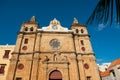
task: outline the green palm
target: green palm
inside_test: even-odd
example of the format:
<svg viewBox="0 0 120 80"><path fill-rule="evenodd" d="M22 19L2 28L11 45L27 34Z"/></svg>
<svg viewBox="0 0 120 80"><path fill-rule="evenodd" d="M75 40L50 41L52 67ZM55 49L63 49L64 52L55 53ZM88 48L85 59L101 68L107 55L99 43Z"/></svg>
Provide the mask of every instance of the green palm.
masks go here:
<svg viewBox="0 0 120 80"><path fill-rule="evenodd" d="M100 0L97 5L92 14L87 21L87 24L91 24L95 23L100 24L101 23L105 25L109 22L107 21L110 21L110 25L112 25L114 21L114 15L115 17L115 24L116 22L119 26L120 24L120 0Z"/></svg>

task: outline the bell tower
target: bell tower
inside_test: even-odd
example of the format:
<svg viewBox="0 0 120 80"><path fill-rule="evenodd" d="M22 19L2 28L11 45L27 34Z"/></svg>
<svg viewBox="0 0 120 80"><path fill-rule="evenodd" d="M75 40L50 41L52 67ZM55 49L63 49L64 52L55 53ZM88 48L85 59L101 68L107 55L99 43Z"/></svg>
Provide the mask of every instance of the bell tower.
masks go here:
<svg viewBox="0 0 120 80"><path fill-rule="evenodd" d="M74 33L74 41L77 58L79 71L80 80L100 80L99 74L98 72L98 68L96 63L96 59L95 59L94 55L90 41L90 37L88 33L87 28L85 25L79 24L77 19L75 18L74 17L73 23L71 27L71 31L72 29Z"/></svg>
<svg viewBox="0 0 120 80"><path fill-rule="evenodd" d="M35 48L36 36L37 36L36 33L39 26L39 25L36 21L36 20L35 16L31 16L33 17L28 21L23 23L21 27L20 32L18 32L18 36L16 41L16 45L14 50L12 54L12 58L10 60L10 64L8 74L6 78L6 80L22 80L22 77L26 75L27 76L23 79L25 80L29 80L31 75L32 65L33 64L32 59L34 55Z"/></svg>

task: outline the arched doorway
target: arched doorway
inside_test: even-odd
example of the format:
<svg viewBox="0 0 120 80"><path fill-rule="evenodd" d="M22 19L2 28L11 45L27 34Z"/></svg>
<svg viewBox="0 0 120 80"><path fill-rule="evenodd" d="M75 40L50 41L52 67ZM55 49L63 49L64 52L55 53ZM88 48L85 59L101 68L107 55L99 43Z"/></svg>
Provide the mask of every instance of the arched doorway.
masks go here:
<svg viewBox="0 0 120 80"><path fill-rule="evenodd" d="M52 71L49 75L49 80L62 80L62 75L60 71L56 70Z"/></svg>

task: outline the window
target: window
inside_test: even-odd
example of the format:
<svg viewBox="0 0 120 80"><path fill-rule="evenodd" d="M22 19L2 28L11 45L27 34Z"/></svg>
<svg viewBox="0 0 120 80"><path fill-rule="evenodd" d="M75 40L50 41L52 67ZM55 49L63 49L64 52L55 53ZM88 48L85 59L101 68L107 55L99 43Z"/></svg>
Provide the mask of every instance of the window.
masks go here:
<svg viewBox="0 0 120 80"><path fill-rule="evenodd" d="M116 77L114 70L109 71L111 72L114 77Z"/></svg>
<svg viewBox="0 0 120 80"><path fill-rule="evenodd" d="M24 44L27 44L28 43L28 39L27 38L24 40Z"/></svg>
<svg viewBox="0 0 120 80"><path fill-rule="evenodd" d="M24 68L24 65L21 63L18 64L18 69L21 70Z"/></svg>
<svg viewBox="0 0 120 80"><path fill-rule="evenodd" d="M85 69L89 69L89 65L86 63L85 62L84 67Z"/></svg>
<svg viewBox="0 0 120 80"><path fill-rule="evenodd" d="M120 66L117 68L120 69Z"/></svg>
<svg viewBox="0 0 120 80"><path fill-rule="evenodd" d="M4 72L5 66L7 64L0 64L0 74L4 74L5 70Z"/></svg>
<svg viewBox="0 0 120 80"><path fill-rule="evenodd" d="M82 47L81 50L84 51L85 51L85 47Z"/></svg>
<svg viewBox="0 0 120 80"><path fill-rule="evenodd" d="M25 27L25 31L28 31L28 29L29 28Z"/></svg>
<svg viewBox="0 0 120 80"><path fill-rule="evenodd" d="M32 28L31 26L30 31L33 31L33 27Z"/></svg>
<svg viewBox="0 0 120 80"><path fill-rule="evenodd" d="M87 80L91 80L91 77L89 76L87 76Z"/></svg>
<svg viewBox="0 0 120 80"><path fill-rule="evenodd" d="M84 33L84 31L85 30L81 29L81 33Z"/></svg>
<svg viewBox="0 0 120 80"><path fill-rule="evenodd" d="M22 48L23 50L27 50L27 46L23 46Z"/></svg>
<svg viewBox="0 0 120 80"><path fill-rule="evenodd" d="M3 58L9 58L9 56L10 50L5 50L5 52Z"/></svg>
<svg viewBox="0 0 120 80"><path fill-rule="evenodd" d="M120 73L120 67L119 65L118 70Z"/></svg>
<svg viewBox="0 0 120 80"><path fill-rule="evenodd" d="M80 41L81 45L85 45L84 44L83 40Z"/></svg>
<svg viewBox="0 0 120 80"><path fill-rule="evenodd" d="M22 78L21 77L17 77L16 80L22 80Z"/></svg>
<svg viewBox="0 0 120 80"><path fill-rule="evenodd" d="M58 49L60 46L60 42L56 39L52 39L49 44L50 44L50 46L54 49Z"/></svg>
<svg viewBox="0 0 120 80"><path fill-rule="evenodd" d="M80 32L78 31L80 30L76 29L76 33Z"/></svg>

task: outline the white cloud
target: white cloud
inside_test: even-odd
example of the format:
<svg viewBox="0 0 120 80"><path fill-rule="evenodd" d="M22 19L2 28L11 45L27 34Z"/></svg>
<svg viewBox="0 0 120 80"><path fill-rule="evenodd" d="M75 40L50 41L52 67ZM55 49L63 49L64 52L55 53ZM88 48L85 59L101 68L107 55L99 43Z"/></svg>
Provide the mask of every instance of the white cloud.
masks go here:
<svg viewBox="0 0 120 80"><path fill-rule="evenodd" d="M103 24L99 24L98 27L99 32L100 31L104 28L105 28L105 25Z"/></svg>
<svg viewBox="0 0 120 80"><path fill-rule="evenodd" d="M102 62L104 60L102 59L97 59L98 62Z"/></svg>

